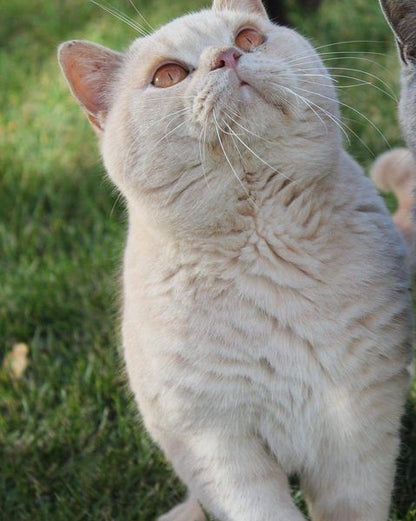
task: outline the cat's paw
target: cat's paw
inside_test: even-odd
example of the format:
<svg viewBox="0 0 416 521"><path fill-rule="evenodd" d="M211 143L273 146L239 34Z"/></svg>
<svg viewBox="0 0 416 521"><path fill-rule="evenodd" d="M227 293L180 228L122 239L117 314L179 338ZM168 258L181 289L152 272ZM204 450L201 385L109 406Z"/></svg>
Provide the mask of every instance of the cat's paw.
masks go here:
<svg viewBox="0 0 416 521"><path fill-rule="evenodd" d="M156 521L206 521L206 517L204 513L197 500L190 496L185 502L175 507L167 513L159 517Z"/></svg>

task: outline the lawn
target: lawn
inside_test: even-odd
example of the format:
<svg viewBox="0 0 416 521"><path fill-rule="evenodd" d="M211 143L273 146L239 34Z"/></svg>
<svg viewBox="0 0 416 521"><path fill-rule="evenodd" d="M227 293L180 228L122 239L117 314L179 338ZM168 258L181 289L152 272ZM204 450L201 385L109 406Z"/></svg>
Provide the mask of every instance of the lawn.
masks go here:
<svg viewBox="0 0 416 521"><path fill-rule="evenodd" d="M0 89L2 104L0 115L0 363L16 343L23 342L29 346L28 366L22 378L13 380L6 369L0 367L0 519L6 521L129 521L150 521L181 499L184 490L140 425L138 415L128 391L119 354L119 269L127 219L122 201L103 173L94 134L71 98L57 68L56 47L64 39L85 38L122 50L135 36L134 30L88 0L17 0L0 2ZM324 0L318 13L301 13L293 0L288 0L291 18L299 30L316 44L338 83L350 152L367 168L379 153L401 142L396 116L396 97L399 91L397 59L393 41L375 0ZM403 446L391 520L416 521L416 388L414 384L404 421ZM153 27L201 5L195 0L166 1L135 0L137 5ZM111 6L139 21L128 0L109 0ZM302 497L294 485L294 496L301 505Z"/></svg>

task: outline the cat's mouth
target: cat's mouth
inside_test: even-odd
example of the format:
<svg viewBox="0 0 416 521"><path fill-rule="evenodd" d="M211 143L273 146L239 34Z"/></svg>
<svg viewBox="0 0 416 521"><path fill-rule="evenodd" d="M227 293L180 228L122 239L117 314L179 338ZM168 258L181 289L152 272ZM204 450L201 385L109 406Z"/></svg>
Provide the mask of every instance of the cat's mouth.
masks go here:
<svg viewBox="0 0 416 521"><path fill-rule="evenodd" d="M235 73L239 82L239 88L243 88L245 92L247 89L248 88L257 92L256 88L250 83L244 79L240 73L236 69ZM243 101L247 102L248 100L246 97L245 95Z"/></svg>

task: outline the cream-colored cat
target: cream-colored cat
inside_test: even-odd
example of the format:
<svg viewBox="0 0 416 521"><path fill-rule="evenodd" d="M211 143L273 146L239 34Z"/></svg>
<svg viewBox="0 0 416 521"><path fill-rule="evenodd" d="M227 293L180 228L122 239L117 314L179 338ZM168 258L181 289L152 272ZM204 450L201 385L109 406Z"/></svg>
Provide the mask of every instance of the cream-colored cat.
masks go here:
<svg viewBox="0 0 416 521"><path fill-rule="evenodd" d="M313 521L386 521L399 443L398 433L407 387L411 345L409 278L404 261L404 248L381 199L358 165L343 151L336 97L331 79L311 45L295 31L271 24L259 0L215 0L213 8L177 19L150 36L136 40L124 55L84 41L67 42L60 47L60 63L74 95L98 132L106 170L127 199L129 213L129 231L124 266L123 343L128 376L146 426L190 490L189 500L163 517L163 521L199 521L205 518L199 503L221 521L304 521L291 499L287 475L299 474Z"/></svg>

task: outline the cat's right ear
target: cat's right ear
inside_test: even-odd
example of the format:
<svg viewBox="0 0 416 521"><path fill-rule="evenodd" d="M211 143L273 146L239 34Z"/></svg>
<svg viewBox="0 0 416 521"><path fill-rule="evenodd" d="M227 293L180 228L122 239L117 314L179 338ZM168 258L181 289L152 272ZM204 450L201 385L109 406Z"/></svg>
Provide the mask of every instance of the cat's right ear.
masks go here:
<svg viewBox="0 0 416 521"><path fill-rule="evenodd" d="M123 60L123 55L102 46L81 40L73 40L60 45L58 52L59 63L73 95L85 112L94 129L100 134L103 130L110 103L111 89Z"/></svg>
<svg viewBox="0 0 416 521"><path fill-rule="evenodd" d="M380 3L389 24L395 34L400 54L402 61L406 64L412 63L416 65L416 0L380 0Z"/></svg>

